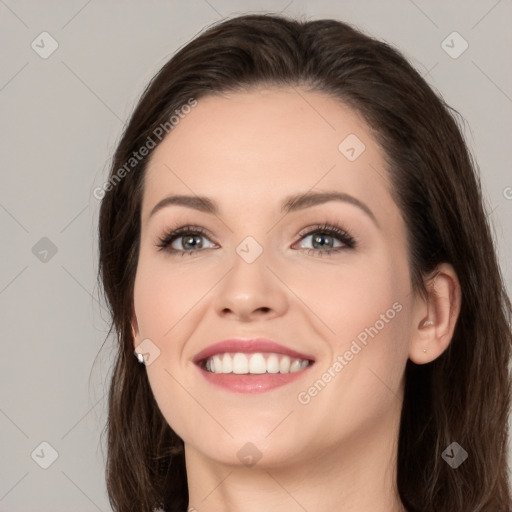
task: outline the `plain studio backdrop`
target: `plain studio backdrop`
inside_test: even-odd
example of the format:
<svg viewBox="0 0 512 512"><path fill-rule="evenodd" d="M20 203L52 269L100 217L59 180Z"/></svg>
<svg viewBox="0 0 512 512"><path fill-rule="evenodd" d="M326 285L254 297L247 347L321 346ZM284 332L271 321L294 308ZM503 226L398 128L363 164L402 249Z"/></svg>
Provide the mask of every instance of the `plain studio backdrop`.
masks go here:
<svg viewBox="0 0 512 512"><path fill-rule="evenodd" d="M207 25L242 13L271 12L314 19L335 17L399 48L427 81L465 120L465 137L480 167L486 209L494 227L502 270L510 291L512 275L512 146L510 142L512 123L512 2L504 0L444 1L409 0L363 1L254 0L128 1L74 0L70 1L0 0L0 117L2 126L0 212L3 245L0 296L2 334L0 425L2 439L0 479L0 511L110 511L104 483L104 447L99 436L105 424L109 370L113 356L111 339L104 344L109 318L96 283L97 261L97 222L99 203L92 192L105 182L112 154L124 125L145 85L171 55Z"/></svg>

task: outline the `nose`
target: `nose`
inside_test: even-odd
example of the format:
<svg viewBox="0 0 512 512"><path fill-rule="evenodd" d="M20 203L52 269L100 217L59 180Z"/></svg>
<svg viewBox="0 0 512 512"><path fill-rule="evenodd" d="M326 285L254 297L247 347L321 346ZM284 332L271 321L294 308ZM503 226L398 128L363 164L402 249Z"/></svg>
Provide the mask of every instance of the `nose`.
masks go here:
<svg viewBox="0 0 512 512"><path fill-rule="evenodd" d="M277 276L276 271L268 267L265 250L261 255L250 263L236 253L232 267L217 288L214 304L216 312L220 316L237 320L241 322L248 322L256 320L268 320L284 315L288 306L288 301L285 284Z"/></svg>

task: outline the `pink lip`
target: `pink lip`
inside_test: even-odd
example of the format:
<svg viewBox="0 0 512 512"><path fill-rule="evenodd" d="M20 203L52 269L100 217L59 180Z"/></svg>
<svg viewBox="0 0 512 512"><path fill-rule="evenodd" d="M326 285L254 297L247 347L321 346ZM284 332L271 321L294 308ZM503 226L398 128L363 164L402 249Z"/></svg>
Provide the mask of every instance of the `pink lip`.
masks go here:
<svg viewBox="0 0 512 512"><path fill-rule="evenodd" d="M193 358L193 362L197 364L206 359L217 354L229 352L253 353L258 352L271 352L291 356L289 357L314 361L313 356L295 351L273 341L261 338L256 339L229 339L211 345L200 352Z"/></svg>
<svg viewBox="0 0 512 512"><path fill-rule="evenodd" d="M304 369L297 372L282 374L262 374L258 375L254 374L241 375L233 374L217 374L209 372L198 366L200 372L209 383L229 391L239 393L260 393L269 391L289 383L303 376L307 373L310 367Z"/></svg>

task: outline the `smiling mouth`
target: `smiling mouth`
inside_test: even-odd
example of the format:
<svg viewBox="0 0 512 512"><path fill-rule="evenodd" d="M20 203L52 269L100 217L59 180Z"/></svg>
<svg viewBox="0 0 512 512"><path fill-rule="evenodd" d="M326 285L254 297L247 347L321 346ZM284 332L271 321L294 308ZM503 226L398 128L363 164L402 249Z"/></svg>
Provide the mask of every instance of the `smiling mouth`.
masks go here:
<svg viewBox="0 0 512 512"><path fill-rule="evenodd" d="M256 352L252 353L234 352L228 353L220 353L202 360L198 362L199 366L207 372L215 374L253 375L274 374L284 374L300 372L309 366L313 364L312 360L291 357L283 354L267 352Z"/></svg>

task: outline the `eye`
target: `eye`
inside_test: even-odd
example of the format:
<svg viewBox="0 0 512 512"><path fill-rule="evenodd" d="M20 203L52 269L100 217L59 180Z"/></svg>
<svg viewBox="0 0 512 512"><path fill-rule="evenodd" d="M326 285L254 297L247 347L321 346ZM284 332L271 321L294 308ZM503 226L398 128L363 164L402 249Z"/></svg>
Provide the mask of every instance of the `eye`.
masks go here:
<svg viewBox="0 0 512 512"><path fill-rule="evenodd" d="M168 232L164 237L159 239L157 246L160 250L165 250L173 254L181 253L182 256L196 252L194 248L203 249L203 243L200 238L206 238L210 236L206 230L197 226L191 226L187 225ZM175 242L179 242L176 245Z"/></svg>
<svg viewBox="0 0 512 512"><path fill-rule="evenodd" d="M309 228L309 231L300 235L302 241L310 237L314 246L321 246L319 247L314 247L306 250L308 254L314 253L320 256L339 252L343 250L355 248L356 244L355 239L338 225L324 224L315 226L313 229ZM335 246L335 240L341 241L341 245Z"/></svg>

